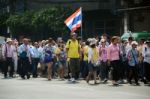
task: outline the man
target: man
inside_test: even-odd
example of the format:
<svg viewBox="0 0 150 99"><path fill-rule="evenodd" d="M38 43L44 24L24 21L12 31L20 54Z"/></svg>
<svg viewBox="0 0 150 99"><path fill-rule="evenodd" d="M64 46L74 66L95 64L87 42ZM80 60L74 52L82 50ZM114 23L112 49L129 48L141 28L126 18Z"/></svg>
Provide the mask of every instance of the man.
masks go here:
<svg viewBox="0 0 150 99"><path fill-rule="evenodd" d="M22 79L25 79L25 75L26 75L28 80L30 77L29 70L30 72L30 64L31 62L30 53L29 40L26 38L23 39L23 44L19 46L19 49L18 50L21 64L21 74L20 74Z"/></svg>
<svg viewBox="0 0 150 99"><path fill-rule="evenodd" d="M128 43L126 47L126 51L128 52L128 50L132 49L132 45L131 44L133 40L133 37L129 37L128 39Z"/></svg>
<svg viewBox="0 0 150 99"><path fill-rule="evenodd" d="M148 81L149 83L150 79L150 40L147 40L146 42L146 46L143 48L142 55L144 59L143 61L144 63L144 75L145 79L144 77L144 82L146 85Z"/></svg>
<svg viewBox="0 0 150 99"><path fill-rule="evenodd" d="M80 45L77 39L77 34L76 33L72 33L71 35L71 39L68 40L66 45L66 49L68 57L70 60L70 69L72 78L71 79L72 82L75 82L75 77L76 79L79 73L79 63L80 59L79 61L80 53Z"/></svg>
<svg viewBox="0 0 150 99"><path fill-rule="evenodd" d="M34 78L36 78L38 76L37 72L37 68L40 58L40 51L38 50L39 46L37 42L35 42L33 47L31 48L30 49L31 58L32 62L32 73Z"/></svg>
<svg viewBox="0 0 150 99"><path fill-rule="evenodd" d="M139 76L142 81L144 81L144 71L143 60L142 51L145 47L145 43L144 45L145 40L144 39L140 39L139 44L139 46L137 46L137 49L139 53L138 62L139 60L138 71L139 69L138 73L139 71Z"/></svg>
<svg viewBox="0 0 150 99"><path fill-rule="evenodd" d="M13 77L14 68L13 63L13 58L12 60L13 56L12 43L12 42L11 38L7 38L6 42L7 43L3 45L2 50L2 54L4 61L5 59L4 73L4 78L7 78L8 67L10 66L9 75L9 77Z"/></svg>

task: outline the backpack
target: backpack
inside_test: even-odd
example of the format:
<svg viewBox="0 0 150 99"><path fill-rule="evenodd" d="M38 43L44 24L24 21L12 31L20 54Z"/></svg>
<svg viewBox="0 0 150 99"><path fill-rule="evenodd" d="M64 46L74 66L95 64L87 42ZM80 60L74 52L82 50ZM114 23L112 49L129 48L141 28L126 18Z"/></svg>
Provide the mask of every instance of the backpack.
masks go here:
<svg viewBox="0 0 150 99"><path fill-rule="evenodd" d="M24 52L20 53L20 58L26 58L27 56L27 52L26 51L22 51Z"/></svg>

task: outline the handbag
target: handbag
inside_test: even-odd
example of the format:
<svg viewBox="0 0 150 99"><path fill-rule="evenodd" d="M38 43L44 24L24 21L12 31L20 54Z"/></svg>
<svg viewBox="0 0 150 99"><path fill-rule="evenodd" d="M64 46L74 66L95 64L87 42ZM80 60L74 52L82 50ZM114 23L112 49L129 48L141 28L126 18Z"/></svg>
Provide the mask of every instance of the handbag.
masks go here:
<svg viewBox="0 0 150 99"><path fill-rule="evenodd" d="M22 51L24 52L20 53L20 58L26 58L27 56L27 52L26 51Z"/></svg>

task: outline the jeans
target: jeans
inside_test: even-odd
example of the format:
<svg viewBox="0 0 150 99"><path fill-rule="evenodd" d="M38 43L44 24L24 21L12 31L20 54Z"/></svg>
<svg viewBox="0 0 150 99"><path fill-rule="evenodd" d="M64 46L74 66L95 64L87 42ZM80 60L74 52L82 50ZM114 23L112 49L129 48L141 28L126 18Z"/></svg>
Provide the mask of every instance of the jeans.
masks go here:
<svg viewBox="0 0 150 99"><path fill-rule="evenodd" d="M119 80L119 60L113 60L115 61L111 61L112 71L112 80L117 81Z"/></svg>
<svg viewBox="0 0 150 99"><path fill-rule="evenodd" d="M82 77L85 78L87 77L89 69L88 71L88 61L83 61L82 69L83 67L81 74L82 72Z"/></svg>
<svg viewBox="0 0 150 99"><path fill-rule="evenodd" d="M32 58L32 71L33 77L37 77L37 67L40 59L38 58Z"/></svg>
<svg viewBox="0 0 150 99"><path fill-rule="evenodd" d="M137 82L138 84L138 74L137 67L135 66L129 66L129 83L133 83L131 81L133 77L134 79L136 84Z"/></svg>
<svg viewBox="0 0 150 99"><path fill-rule="evenodd" d="M101 80L108 79L108 69L107 62L101 62L100 70L100 74Z"/></svg>
<svg viewBox="0 0 150 99"><path fill-rule="evenodd" d="M12 77L14 72L14 67L12 58L7 57L6 60L4 67L4 77L7 77L8 67L10 66L9 76Z"/></svg>
<svg viewBox="0 0 150 99"><path fill-rule="evenodd" d="M28 78L30 70L30 65L28 57L24 58L20 58L20 66L21 64L20 69L20 74L22 78L24 78L25 74Z"/></svg>
<svg viewBox="0 0 150 99"><path fill-rule="evenodd" d="M79 77L80 67L80 63L79 58L70 58L70 68L71 74L73 78L78 78Z"/></svg>
<svg viewBox="0 0 150 99"><path fill-rule="evenodd" d="M144 66L145 72L144 70L144 75L149 82L150 80L150 64L146 62L144 62Z"/></svg>

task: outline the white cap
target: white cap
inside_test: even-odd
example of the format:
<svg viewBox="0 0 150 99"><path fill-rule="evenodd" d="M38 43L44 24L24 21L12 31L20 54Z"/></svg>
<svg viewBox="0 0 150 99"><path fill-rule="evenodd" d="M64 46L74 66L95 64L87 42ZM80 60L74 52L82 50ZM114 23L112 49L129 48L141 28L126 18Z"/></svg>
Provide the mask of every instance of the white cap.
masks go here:
<svg viewBox="0 0 150 99"><path fill-rule="evenodd" d="M106 40L105 39L101 39L100 42L105 42Z"/></svg>
<svg viewBox="0 0 150 99"><path fill-rule="evenodd" d="M6 42L11 42L13 40L11 38L7 38Z"/></svg>
<svg viewBox="0 0 150 99"><path fill-rule="evenodd" d="M96 44L97 42L98 41L94 38L92 38L90 42L90 45Z"/></svg>
<svg viewBox="0 0 150 99"><path fill-rule="evenodd" d="M139 44L135 41L132 41L131 45L137 45Z"/></svg>

